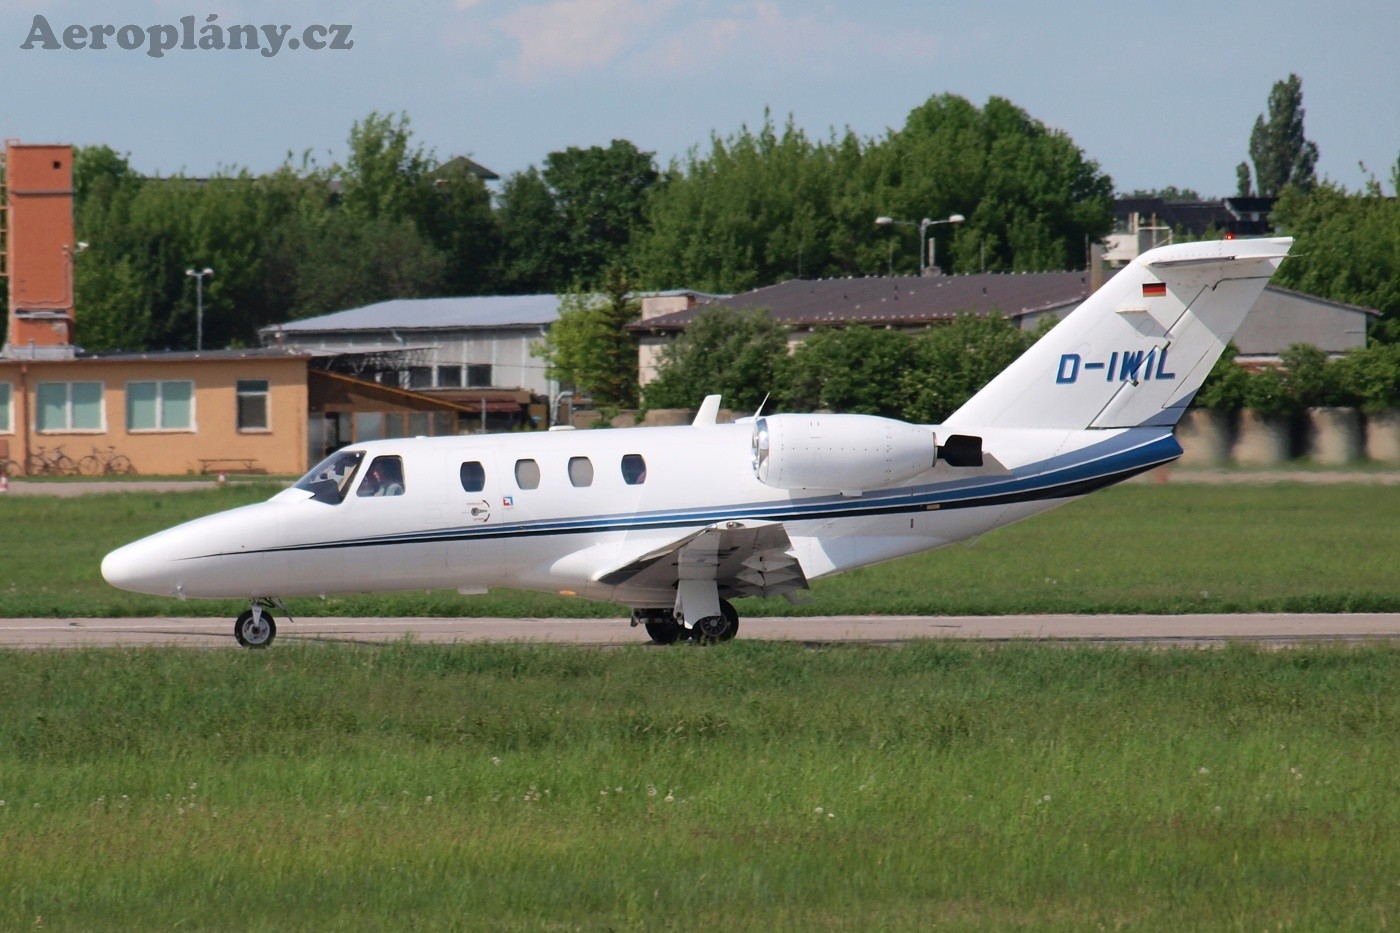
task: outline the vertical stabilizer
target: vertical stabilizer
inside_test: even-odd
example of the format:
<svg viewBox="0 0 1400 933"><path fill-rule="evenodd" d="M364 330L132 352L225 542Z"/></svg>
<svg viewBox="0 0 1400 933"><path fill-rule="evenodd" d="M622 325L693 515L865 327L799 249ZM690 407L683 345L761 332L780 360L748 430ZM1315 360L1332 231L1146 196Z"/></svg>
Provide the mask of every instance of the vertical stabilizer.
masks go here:
<svg viewBox="0 0 1400 933"><path fill-rule="evenodd" d="M946 426L1087 429L1174 425L1292 245L1290 238L1210 241L1166 246L1144 253L1117 274L944 422Z"/></svg>

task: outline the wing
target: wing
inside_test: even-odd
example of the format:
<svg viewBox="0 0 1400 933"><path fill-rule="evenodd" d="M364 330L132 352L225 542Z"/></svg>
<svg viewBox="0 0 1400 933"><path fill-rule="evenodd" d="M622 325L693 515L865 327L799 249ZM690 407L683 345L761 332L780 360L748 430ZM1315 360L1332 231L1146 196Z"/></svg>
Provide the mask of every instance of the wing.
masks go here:
<svg viewBox="0 0 1400 933"><path fill-rule="evenodd" d="M779 522L728 521L715 524L672 541L599 576L598 581L610 585L626 585L658 590L674 589L679 579L715 579L722 598L784 595L808 588L808 581L797 559L792 553L792 545L784 526Z"/></svg>

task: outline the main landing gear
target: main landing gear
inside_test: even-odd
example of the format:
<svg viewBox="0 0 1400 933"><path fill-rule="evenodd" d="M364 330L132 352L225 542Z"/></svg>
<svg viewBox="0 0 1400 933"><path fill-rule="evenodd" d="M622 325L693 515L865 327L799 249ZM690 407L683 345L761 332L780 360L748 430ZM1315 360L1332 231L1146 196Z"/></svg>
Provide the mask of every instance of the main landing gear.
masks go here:
<svg viewBox="0 0 1400 933"><path fill-rule="evenodd" d="M738 611L726 600L720 599L719 604L720 614L699 618L689 629L678 619L672 609L642 608L634 609L632 613L632 625L643 625L652 642L659 645L669 645L684 640L693 640L696 644L708 645L731 640L737 634L739 623Z"/></svg>
<svg viewBox="0 0 1400 933"><path fill-rule="evenodd" d="M279 600L259 598L252 600L250 607L238 617L234 625L234 636L241 646L252 649L261 649L269 647L276 635L277 627L271 611L271 606L276 606L291 620L290 614Z"/></svg>

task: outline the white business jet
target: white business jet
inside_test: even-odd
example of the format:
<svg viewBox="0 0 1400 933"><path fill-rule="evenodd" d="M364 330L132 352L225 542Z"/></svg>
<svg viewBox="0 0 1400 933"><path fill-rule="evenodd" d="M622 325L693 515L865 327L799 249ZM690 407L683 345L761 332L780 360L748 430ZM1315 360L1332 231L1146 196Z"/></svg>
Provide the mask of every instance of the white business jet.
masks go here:
<svg viewBox="0 0 1400 933"><path fill-rule="evenodd" d="M719 396L708 396L691 426L386 440L344 447L268 501L194 520L115 550L101 564L106 581L125 590L187 598L248 598L252 604L235 622L235 638L247 647L266 647L275 637L274 609L285 596L437 588L473 593L495 585L561 593L625 604L655 642L728 640L739 628L731 598L794 594L816 578L972 538L1172 461L1182 453L1171 430L1292 244L1289 238L1190 243L1153 249L1121 271L939 426L854 414L777 414L718 424Z"/></svg>

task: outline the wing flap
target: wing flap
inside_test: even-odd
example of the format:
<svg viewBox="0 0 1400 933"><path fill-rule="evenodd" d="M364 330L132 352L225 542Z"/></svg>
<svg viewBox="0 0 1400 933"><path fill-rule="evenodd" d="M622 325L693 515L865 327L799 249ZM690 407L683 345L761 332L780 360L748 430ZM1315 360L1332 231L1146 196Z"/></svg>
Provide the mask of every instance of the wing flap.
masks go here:
<svg viewBox="0 0 1400 933"><path fill-rule="evenodd" d="M808 588L807 578L792 550L792 545L783 524L774 522L730 521L715 524L681 536L596 577L598 581L607 585L672 590L683 573L687 579L714 578L722 597L781 595Z"/></svg>

